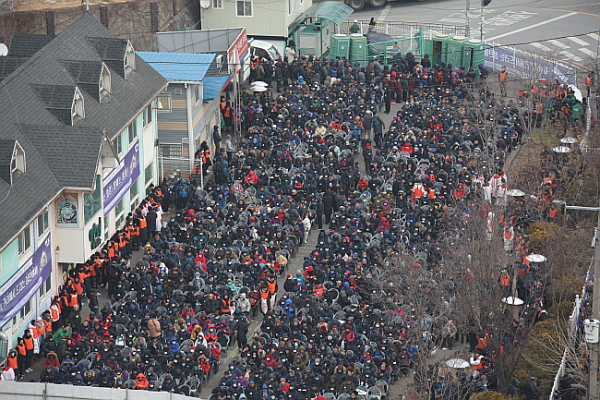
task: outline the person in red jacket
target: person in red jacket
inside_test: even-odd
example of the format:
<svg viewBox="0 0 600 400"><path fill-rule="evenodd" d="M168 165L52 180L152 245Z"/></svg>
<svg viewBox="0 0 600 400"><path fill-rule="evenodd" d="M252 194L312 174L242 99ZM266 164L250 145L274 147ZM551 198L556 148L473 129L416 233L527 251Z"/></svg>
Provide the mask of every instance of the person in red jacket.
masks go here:
<svg viewBox="0 0 600 400"><path fill-rule="evenodd" d="M136 378L135 383L135 389L140 390L145 390L148 386L149 383L147 379L143 373L139 373Z"/></svg>

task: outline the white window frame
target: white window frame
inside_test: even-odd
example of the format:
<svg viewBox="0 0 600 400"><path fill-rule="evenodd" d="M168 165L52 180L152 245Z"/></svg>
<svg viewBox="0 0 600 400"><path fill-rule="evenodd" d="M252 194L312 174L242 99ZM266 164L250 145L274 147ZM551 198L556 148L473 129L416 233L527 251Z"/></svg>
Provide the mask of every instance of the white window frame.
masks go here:
<svg viewBox="0 0 600 400"><path fill-rule="evenodd" d="M212 8L215 9L223 9L223 0L213 0L212 3Z"/></svg>
<svg viewBox="0 0 600 400"><path fill-rule="evenodd" d="M106 65L106 64L102 63L101 75L99 84L100 86L100 93L101 95L105 95L111 93L112 89L111 80L111 75L110 71Z"/></svg>
<svg viewBox="0 0 600 400"><path fill-rule="evenodd" d="M72 119L73 125L77 119L85 119L85 105L84 98L82 94L78 88L75 88L75 92L71 109Z"/></svg>
<svg viewBox="0 0 600 400"><path fill-rule="evenodd" d="M172 110L172 100L171 93L165 92L158 96L157 103L157 106L158 112L171 112ZM158 104L161 104L159 108ZM165 103L166 100L166 105Z"/></svg>
<svg viewBox="0 0 600 400"><path fill-rule="evenodd" d="M172 159L173 158L183 158L183 146L182 144L172 143L161 143L160 146L160 153L161 157ZM178 156L171 156L171 148L180 149L180 155ZM163 147L169 147L169 155L167 156L163 154Z"/></svg>
<svg viewBox="0 0 600 400"><path fill-rule="evenodd" d="M49 213L48 209L46 209L43 213L39 215L37 219L38 231L38 237L40 237L44 235L48 230L50 228Z"/></svg>
<svg viewBox="0 0 600 400"><path fill-rule="evenodd" d="M123 134L121 131L113 141L113 146L118 155L120 155L124 152L123 139ZM120 144L120 147L119 145L117 144Z"/></svg>
<svg viewBox="0 0 600 400"><path fill-rule="evenodd" d="M50 274L42 284L39 289L39 298L43 298L52 292L52 274Z"/></svg>
<svg viewBox="0 0 600 400"><path fill-rule="evenodd" d="M25 303L19 312L19 319L22 321L26 320L32 313L34 308L32 305L32 302L33 298L31 299ZM25 311L26 307L29 306L29 311Z"/></svg>
<svg viewBox="0 0 600 400"><path fill-rule="evenodd" d="M253 13L253 0L236 0L236 16L239 17L245 17L250 18L254 16ZM244 14L242 15L239 14L239 9L238 7L240 3L244 3ZM250 15L246 15L246 3L250 3Z"/></svg>
<svg viewBox="0 0 600 400"><path fill-rule="evenodd" d="M32 245L31 234L31 226L29 226L17 237L18 243L18 255L21 256L27 253L28 252ZM27 246L27 239L28 238L29 243Z"/></svg>
<svg viewBox="0 0 600 400"><path fill-rule="evenodd" d="M25 154L23 149L18 142L16 142L13 157L11 164L11 172L20 171L22 174L26 173L26 165Z"/></svg>
<svg viewBox="0 0 600 400"><path fill-rule="evenodd" d="M128 41L126 49L124 62L126 71L127 70L135 70L136 68L136 58L135 51L131 43L131 42Z"/></svg>

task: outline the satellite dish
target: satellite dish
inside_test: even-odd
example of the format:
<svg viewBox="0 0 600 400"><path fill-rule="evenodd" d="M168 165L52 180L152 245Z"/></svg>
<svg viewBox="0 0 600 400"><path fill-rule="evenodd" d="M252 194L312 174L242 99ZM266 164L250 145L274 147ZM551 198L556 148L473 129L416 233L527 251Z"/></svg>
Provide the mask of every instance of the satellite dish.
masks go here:
<svg viewBox="0 0 600 400"><path fill-rule="evenodd" d="M5 44L1 43L0 44L0 56L6 56L8 53L8 48Z"/></svg>
<svg viewBox="0 0 600 400"><path fill-rule="evenodd" d="M210 7L210 0L200 0L200 6L201 8L206 9Z"/></svg>

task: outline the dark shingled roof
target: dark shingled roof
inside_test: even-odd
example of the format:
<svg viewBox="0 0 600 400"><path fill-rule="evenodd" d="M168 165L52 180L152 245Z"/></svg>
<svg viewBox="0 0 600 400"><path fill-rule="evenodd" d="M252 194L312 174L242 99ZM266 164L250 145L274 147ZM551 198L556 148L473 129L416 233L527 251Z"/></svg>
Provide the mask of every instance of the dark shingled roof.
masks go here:
<svg viewBox="0 0 600 400"><path fill-rule="evenodd" d="M2 226L0 233L0 249L7 245L41 210L65 188L91 191L94 185L104 133L112 139L125 129L131 122L167 85L166 80L140 58L136 56L136 69L128 72L125 80L119 71L123 72L127 40L118 39L90 14L86 13L55 37L36 35L13 39L9 55L31 56L3 80L0 86L0 107L2 114L0 121L0 148L17 140L25 153L26 173L12 173L12 185L0 179L0 219ZM111 92L99 101L85 85L94 81L103 60L111 71ZM70 121L71 108L76 87L80 89L85 104L85 118L76 120L73 127ZM116 59L122 54L121 60Z"/></svg>
<svg viewBox="0 0 600 400"><path fill-rule="evenodd" d="M27 61L28 58L22 57L16 57L4 56L0 58L0 81L12 73L20 66Z"/></svg>
<svg viewBox="0 0 600 400"><path fill-rule="evenodd" d="M83 90L97 101L100 100L99 84L102 70L102 61L93 61L65 60L61 62L64 67L70 74L77 86Z"/></svg>
<svg viewBox="0 0 600 400"><path fill-rule="evenodd" d="M116 72L123 78L125 75L125 66L124 59L128 41L124 39L110 38L88 37L87 39L95 49L101 60L105 62L108 66Z"/></svg>
<svg viewBox="0 0 600 400"><path fill-rule="evenodd" d="M24 57L28 58L32 56L49 43L57 36L53 35L37 34L16 33L12 35L10 47L8 54L9 57Z"/></svg>

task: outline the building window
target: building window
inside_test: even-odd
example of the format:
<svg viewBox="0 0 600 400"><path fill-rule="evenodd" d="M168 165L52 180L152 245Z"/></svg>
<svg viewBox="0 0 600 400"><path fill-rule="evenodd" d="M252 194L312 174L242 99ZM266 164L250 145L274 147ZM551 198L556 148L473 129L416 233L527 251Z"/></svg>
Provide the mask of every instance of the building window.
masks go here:
<svg viewBox="0 0 600 400"><path fill-rule="evenodd" d="M19 316L21 320L25 319L31 312L32 311L31 302L31 298L24 306L20 311L20 312Z"/></svg>
<svg viewBox="0 0 600 400"><path fill-rule="evenodd" d="M115 150L119 156L123 151L122 134L121 132L113 141L113 146Z"/></svg>
<svg viewBox="0 0 600 400"><path fill-rule="evenodd" d="M253 15L253 6L252 1L244 0L238 0L237 3L237 16L240 17L252 17Z"/></svg>
<svg viewBox="0 0 600 400"><path fill-rule="evenodd" d="M38 230L38 236L42 236L46 231L49 227L49 214L48 210L46 210L39 216L37 220Z"/></svg>
<svg viewBox="0 0 600 400"><path fill-rule="evenodd" d="M152 111L152 103L144 110L143 115L143 126L145 127L151 123L153 118Z"/></svg>
<svg viewBox="0 0 600 400"><path fill-rule="evenodd" d="M288 0L288 13L291 14L292 14L293 8L293 4L294 0Z"/></svg>
<svg viewBox="0 0 600 400"><path fill-rule="evenodd" d="M147 187L153 180L153 162L145 168L145 186Z"/></svg>
<svg viewBox="0 0 600 400"><path fill-rule="evenodd" d="M130 145L135 139L138 135L137 126L137 119L138 118L134 119L130 125L128 131L129 141Z"/></svg>
<svg viewBox="0 0 600 400"><path fill-rule="evenodd" d="M170 93L166 93L161 95L158 97L158 111L162 111L163 112L167 111L171 112L171 95Z"/></svg>
<svg viewBox="0 0 600 400"><path fill-rule="evenodd" d="M125 61L124 59L126 71L127 70L134 70L136 69L135 58L135 51L133 47L130 42L128 42L126 50Z"/></svg>
<svg viewBox="0 0 600 400"><path fill-rule="evenodd" d="M76 88L72 106L72 124L79 119L85 119L85 114L84 99L80 91Z"/></svg>
<svg viewBox="0 0 600 400"><path fill-rule="evenodd" d="M31 239L30 228L29 226L19 235L18 240L18 251L19 255L21 255L28 251L31 246Z"/></svg>
<svg viewBox="0 0 600 400"><path fill-rule="evenodd" d="M102 179L100 175L97 175L95 183L95 190L91 193L84 193L84 216L86 225L91 219L101 208L101 191Z"/></svg>
<svg viewBox="0 0 600 400"><path fill-rule="evenodd" d="M133 212L136 208L139 201L139 190L138 181L136 181L132 186L130 189L130 211Z"/></svg>
<svg viewBox="0 0 600 400"><path fill-rule="evenodd" d="M109 69L103 62L100 80L100 93L101 95L105 95L111 92L111 75Z"/></svg>
<svg viewBox="0 0 600 400"><path fill-rule="evenodd" d="M39 296L42 297L51 292L52 284L52 275L50 274L46 280L40 287L39 292Z"/></svg>
<svg viewBox="0 0 600 400"><path fill-rule="evenodd" d="M109 227L110 229L109 223L109 219L107 215L103 220L104 232L104 240L107 240L109 236Z"/></svg>
<svg viewBox="0 0 600 400"><path fill-rule="evenodd" d="M223 7L223 0L213 0L212 4L214 9L222 9Z"/></svg>
<svg viewBox="0 0 600 400"><path fill-rule="evenodd" d="M124 212L125 198L124 198L120 201L119 201L115 207L115 219L116 217L115 228L116 230L120 229L122 225L124 222L125 216Z"/></svg>
<svg viewBox="0 0 600 400"><path fill-rule="evenodd" d="M194 85L194 96L196 104L199 100L201 100L201 94L200 85Z"/></svg>
<svg viewBox="0 0 600 400"><path fill-rule="evenodd" d="M12 172L18 171L22 173L26 173L26 167L24 150L22 148L17 141L15 148L15 153L11 163L11 168Z"/></svg>
<svg viewBox="0 0 600 400"><path fill-rule="evenodd" d="M161 144L160 147L160 152L162 157L171 158L181 158L182 156L182 145L172 144Z"/></svg>

